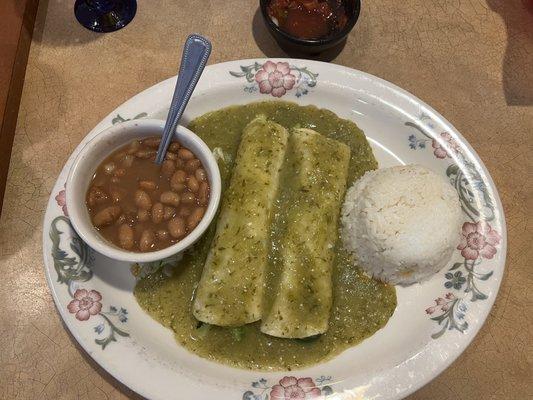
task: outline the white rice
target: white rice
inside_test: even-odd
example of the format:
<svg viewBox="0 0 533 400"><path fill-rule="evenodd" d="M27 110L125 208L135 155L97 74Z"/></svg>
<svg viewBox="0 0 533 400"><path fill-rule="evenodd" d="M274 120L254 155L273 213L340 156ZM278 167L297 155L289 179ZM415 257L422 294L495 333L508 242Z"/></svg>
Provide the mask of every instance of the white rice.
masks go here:
<svg viewBox="0 0 533 400"><path fill-rule="evenodd" d="M447 180L424 167L417 165L407 165L368 172L347 191L342 211L342 225L341 232L344 246L354 257L354 261L373 277L390 283L407 285L425 280L437 272L448 263L459 241L462 215L457 193Z"/></svg>

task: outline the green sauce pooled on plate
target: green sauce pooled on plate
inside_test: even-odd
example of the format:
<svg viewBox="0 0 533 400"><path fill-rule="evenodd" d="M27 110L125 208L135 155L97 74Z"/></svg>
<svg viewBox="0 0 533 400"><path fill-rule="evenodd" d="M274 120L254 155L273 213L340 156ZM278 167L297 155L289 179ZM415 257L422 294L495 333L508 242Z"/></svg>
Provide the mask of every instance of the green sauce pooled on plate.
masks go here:
<svg viewBox="0 0 533 400"><path fill-rule="evenodd" d="M333 270L333 304L329 322L329 329L321 335L304 339L288 339L273 337L260 332L260 321L238 327L220 327L201 323L195 319L191 310L195 289L200 279L216 226L214 222L207 233L184 256L170 277L159 271L140 280L135 289L135 295L140 305L155 319L175 332L176 340L187 349L202 357L235 367L257 370L289 370L301 368L329 359L373 334L385 325L396 307L396 293L393 287L372 279L353 266L337 240ZM228 184L241 135L245 126L259 114L289 129L296 127L313 129L325 136L349 145L351 156L348 169L347 187L367 171L377 168L377 163L364 134L354 123L340 118L330 111L310 106L302 107L290 102L272 101L230 107L206 114L197 118L190 123L189 128L202 138L218 157L224 188ZM271 230L273 244L279 238L280 232L274 223ZM273 279L267 278L266 294L271 288ZM290 181L285 181L282 173L280 187L290 185Z"/></svg>

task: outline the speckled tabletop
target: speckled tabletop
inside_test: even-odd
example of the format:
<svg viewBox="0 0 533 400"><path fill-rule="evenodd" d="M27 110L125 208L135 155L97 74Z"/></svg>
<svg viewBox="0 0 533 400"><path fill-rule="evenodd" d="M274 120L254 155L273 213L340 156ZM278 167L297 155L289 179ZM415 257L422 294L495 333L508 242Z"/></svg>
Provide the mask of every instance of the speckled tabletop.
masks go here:
<svg viewBox="0 0 533 400"><path fill-rule="evenodd" d="M139 1L138 14L128 27L112 34L94 34L77 25L72 13L73 0L41 0L28 64L0 226L0 399L140 399L96 365L65 330L45 282L41 252L42 219L51 188L67 157L88 131L113 109L138 92L176 73L181 44L188 33L195 31L211 37L214 48L210 63L243 58L286 56L269 37L259 15L256 0L207 1L163 0ZM494 178L505 208L509 238L506 273L496 303L483 329L462 356L438 378L411 396L409 400L532 399L533 391L531 235L531 155L533 120L533 3L529 0L376 0L364 2L360 20L340 54L328 54L332 62L369 72L399 85L433 106L458 128L482 158Z"/></svg>

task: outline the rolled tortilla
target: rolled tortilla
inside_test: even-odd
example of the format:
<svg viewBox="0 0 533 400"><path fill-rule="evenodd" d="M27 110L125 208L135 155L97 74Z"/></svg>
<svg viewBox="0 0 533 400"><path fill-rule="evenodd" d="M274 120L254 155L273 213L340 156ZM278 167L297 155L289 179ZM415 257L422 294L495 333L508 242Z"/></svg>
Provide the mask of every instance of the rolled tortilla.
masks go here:
<svg viewBox="0 0 533 400"><path fill-rule="evenodd" d="M292 190L285 200L286 214L286 225L279 240L279 282L268 296L273 298L270 309L264 311L261 327L262 333L285 338L303 338L323 333L327 330L332 302L332 272L334 257L334 248L337 238L337 223L343 197L345 192L350 156L350 150L347 145L324 136L310 129L296 129L291 132L288 157L293 173Z"/></svg>
<svg viewBox="0 0 533 400"><path fill-rule="evenodd" d="M285 155L288 139L288 131L283 127L260 116L253 120L245 127L240 143L232 176L223 203L214 237L195 296L193 307L193 314L197 319L206 323L223 326L238 326L259 320L262 315L261 304L264 282L264 276L270 244L270 228L273 207L279 186L279 175Z"/></svg>

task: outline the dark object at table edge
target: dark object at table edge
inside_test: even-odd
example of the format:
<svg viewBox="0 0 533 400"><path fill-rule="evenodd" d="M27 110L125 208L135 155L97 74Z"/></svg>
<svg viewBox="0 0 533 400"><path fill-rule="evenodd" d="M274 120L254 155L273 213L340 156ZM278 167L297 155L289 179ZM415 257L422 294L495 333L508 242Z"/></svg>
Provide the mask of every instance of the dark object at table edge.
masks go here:
<svg viewBox="0 0 533 400"><path fill-rule="evenodd" d="M0 130L0 216L2 211L3 198L5 191L13 141L15 133L27 62L39 1L35 0L24 0L20 2L13 0L5 3L6 8L0 7L0 18L7 24L7 28L14 39L12 42L8 42L5 48L5 53L1 54L7 66L6 70L0 72L6 75L6 85L0 89L0 117L1 121ZM21 16L14 15L13 10L24 10ZM16 51L9 51L9 44L16 45ZM12 6L11 1L17 3Z"/></svg>

